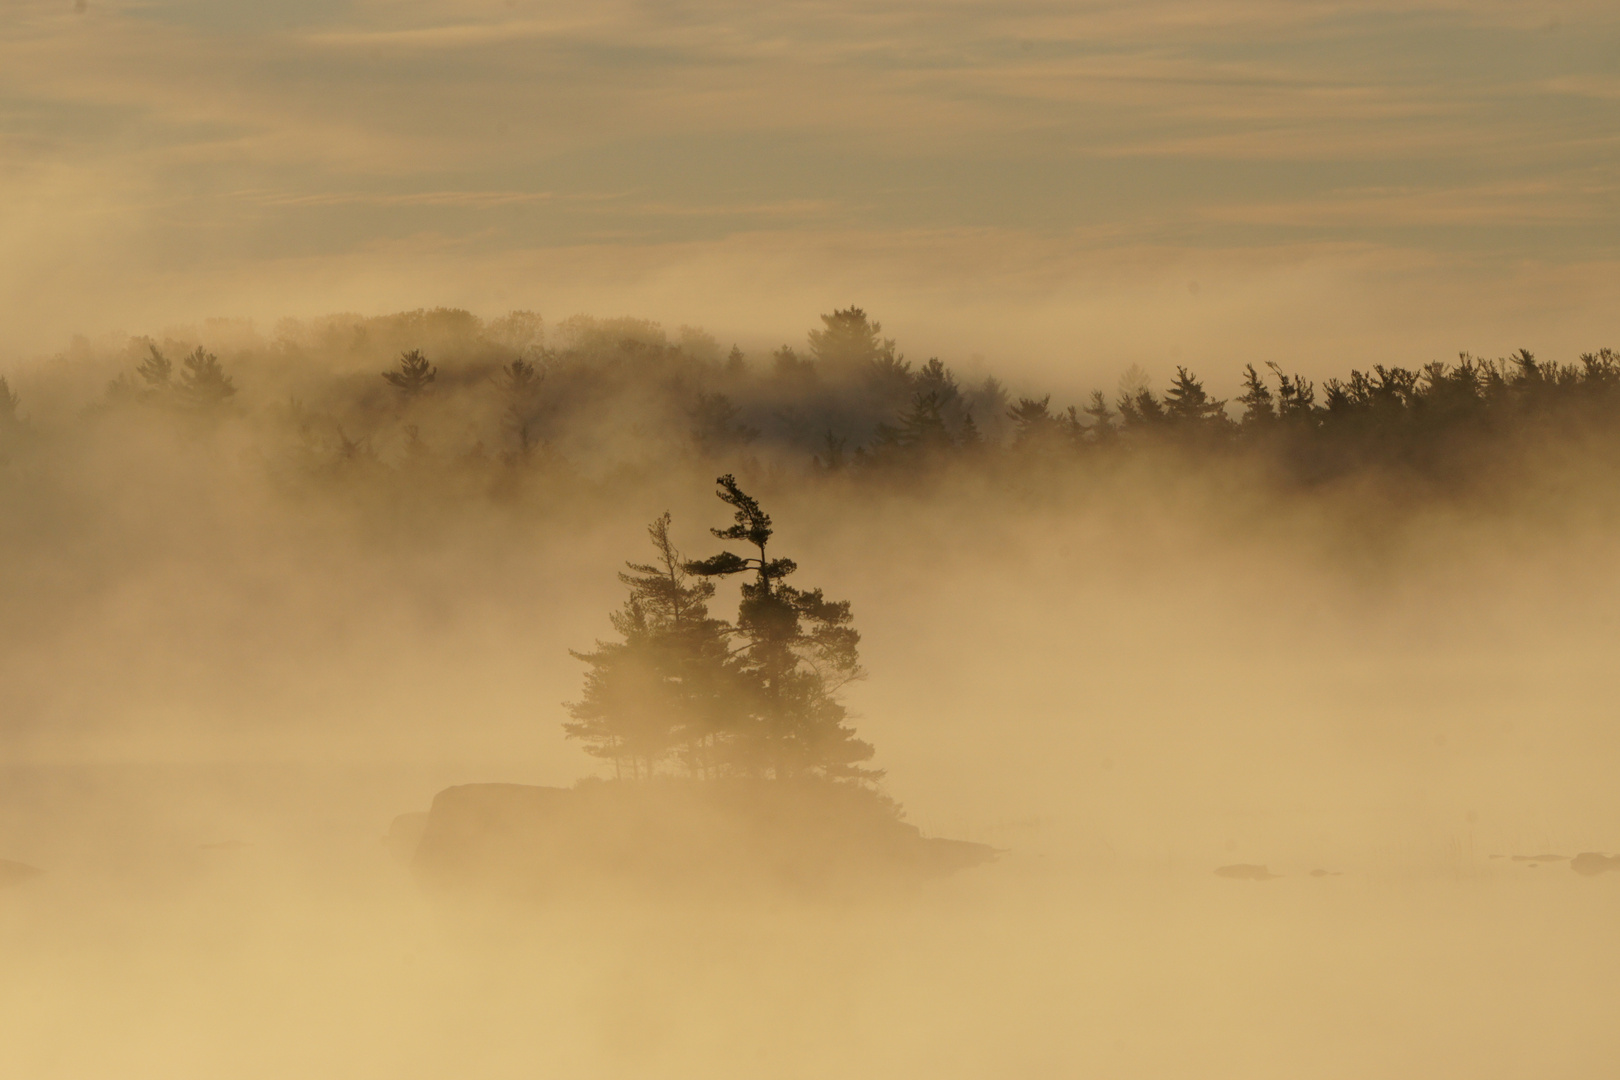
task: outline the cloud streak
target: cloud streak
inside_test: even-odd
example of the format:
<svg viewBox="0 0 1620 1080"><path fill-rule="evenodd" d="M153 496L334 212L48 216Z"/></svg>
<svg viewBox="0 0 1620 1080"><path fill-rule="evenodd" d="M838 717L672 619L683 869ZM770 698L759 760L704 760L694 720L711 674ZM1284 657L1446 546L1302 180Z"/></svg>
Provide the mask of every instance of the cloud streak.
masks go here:
<svg viewBox="0 0 1620 1080"><path fill-rule="evenodd" d="M654 250L740 252L731 237L776 234L783 250L815 246L818 233L861 234L898 245L890 266L917 266L915 237L967 233L1004 237L1005 255L979 261L971 274L1009 274L1026 236L1045 237L1078 263L1131 247L1176 249L1182 258L1310 243L1417 253L1431 267L1484 252L1566 266L1620 259L1612 159L1620 106L1610 58L1620 43L1620 17L1595 2L1530 13L1508 3L1233 2L1019 3L814 0L777 4L608 2L585 9L553 3L360 2L316 6L166 3L13 4L0 34L0 194L29 218L0 231L0 253L18 281L108 278L117 292L132 266L179 281L194 268L248 282L254 265L320 257L351 268L403 241L520 259L605 245L606 260ZM40 323L29 339L45 342L73 327Z"/></svg>

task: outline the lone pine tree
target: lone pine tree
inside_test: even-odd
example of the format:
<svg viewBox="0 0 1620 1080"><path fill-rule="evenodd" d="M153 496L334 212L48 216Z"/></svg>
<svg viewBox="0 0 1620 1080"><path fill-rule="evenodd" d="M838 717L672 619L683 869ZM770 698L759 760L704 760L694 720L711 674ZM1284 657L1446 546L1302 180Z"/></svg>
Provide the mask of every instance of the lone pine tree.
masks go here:
<svg viewBox="0 0 1620 1080"><path fill-rule="evenodd" d="M729 550L685 565L688 571L706 578L752 572L753 580L742 584L738 618L730 633L740 642L733 649L743 702L729 736L732 764L749 774L785 779L808 775L831 779L874 779L882 774L859 765L873 756L873 747L856 736L837 697L838 688L863 675L858 662L859 633L853 628L849 602L826 600L821 589L799 590L782 581L798 569L793 559L769 557L768 546L774 532L770 516L728 474L718 478L718 497L734 509L734 525L710 531L719 539L747 543L757 554L743 557Z"/></svg>

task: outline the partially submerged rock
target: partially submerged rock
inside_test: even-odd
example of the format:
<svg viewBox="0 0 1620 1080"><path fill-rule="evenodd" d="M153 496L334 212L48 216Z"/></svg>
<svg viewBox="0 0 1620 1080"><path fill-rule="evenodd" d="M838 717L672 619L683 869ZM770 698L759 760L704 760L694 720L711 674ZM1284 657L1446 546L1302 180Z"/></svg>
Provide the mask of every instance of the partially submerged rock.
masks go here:
<svg viewBox="0 0 1620 1080"><path fill-rule="evenodd" d="M18 885L43 873L42 869L24 863L0 859L0 888Z"/></svg>
<svg viewBox="0 0 1620 1080"><path fill-rule="evenodd" d="M387 834L381 839L384 845L395 858L408 862L412 860L425 830L430 816L428 812L419 811L400 814L394 818Z"/></svg>
<svg viewBox="0 0 1620 1080"><path fill-rule="evenodd" d="M996 851L985 845L926 837L901 819L891 803L865 789L822 783L669 780L640 783L600 782L569 789L508 784L474 784L449 788L436 795L415 847L411 865L424 885L440 890L480 890L533 898L598 891L721 891L860 892L882 884L940 875L991 860ZM414 826L395 821L402 834Z"/></svg>
<svg viewBox="0 0 1620 1080"><path fill-rule="evenodd" d="M1611 871L1620 872L1620 855L1609 855L1593 852L1583 852L1571 859L1571 869L1580 874L1591 876Z"/></svg>

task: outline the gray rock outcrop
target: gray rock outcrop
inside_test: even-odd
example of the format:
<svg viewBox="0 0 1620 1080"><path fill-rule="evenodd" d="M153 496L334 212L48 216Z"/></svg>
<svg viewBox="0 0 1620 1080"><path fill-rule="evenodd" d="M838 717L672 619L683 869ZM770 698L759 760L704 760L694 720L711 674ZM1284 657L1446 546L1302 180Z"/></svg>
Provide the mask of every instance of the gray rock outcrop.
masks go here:
<svg viewBox="0 0 1620 1080"><path fill-rule="evenodd" d="M996 852L985 845L929 838L901 820L892 804L868 791L822 783L669 780L640 783L600 782L569 789L508 784L475 784L449 788L436 795L412 854L412 867L424 885L437 890L481 890L533 898L604 891L721 892L858 893L893 882L936 876L991 860Z"/></svg>

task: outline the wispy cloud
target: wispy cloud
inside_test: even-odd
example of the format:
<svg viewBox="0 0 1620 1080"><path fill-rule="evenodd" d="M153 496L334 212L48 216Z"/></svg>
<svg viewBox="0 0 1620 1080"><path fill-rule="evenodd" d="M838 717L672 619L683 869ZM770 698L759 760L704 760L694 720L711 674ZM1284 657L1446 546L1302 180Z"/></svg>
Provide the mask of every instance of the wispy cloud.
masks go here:
<svg viewBox="0 0 1620 1080"><path fill-rule="evenodd" d="M1365 243L1366 230L1437 257L1500 248L1564 264L1609 257L1617 248L1614 159L1620 92L1611 60L1620 46L1620 10L1587 0L1532 10L1506 0L875 0L607 0L587 6L551 0L339 0L251 6L243 0L92 0L84 14L54 0L12 0L0 25L0 195L33 217L0 232L0 259L25 281L79 251L83 258L174 270L312 257L348 260L411 236L485 253L727 243L730 236L774 233L789 241L847 229L903 244L948 230L1055 237L1079 252L1137 244L1197 249L1275 244L1287 230L1309 229L1322 242Z"/></svg>
<svg viewBox="0 0 1620 1080"><path fill-rule="evenodd" d="M232 192L230 196L269 206L324 206L367 205L396 207L431 206L486 208L548 202L557 196L552 192L450 190L400 193L382 192L276 192L250 191Z"/></svg>
<svg viewBox="0 0 1620 1080"><path fill-rule="evenodd" d="M1332 192L1309 200L1271 201L1262 204L1210 206L1201 213L1210 220L1249 224L1323 227L1429 228L1451 226L1500 226L1577 225L1596 216L1620 214L1620 189L1614 176L1590 176L1585 183L1540 181L1472 185L1449 188L1363 188Z"/></svg>
<svg viewBox="0 0 1620 1080"><path fill-rule="evenodd" d="M542 38L568 39L599 34L610 26L603 19L577 16L548 19L515 19L481 22L456 22L399 29L354 29L319 31L306 35L302 40L318 48L375 50L384 48L410 50L447 50L470 49Z"/></svg>

